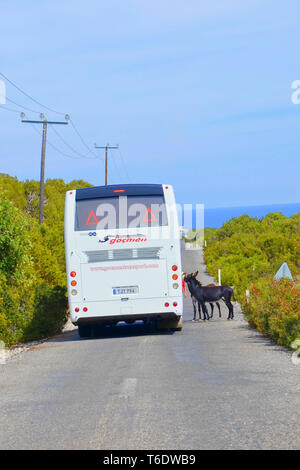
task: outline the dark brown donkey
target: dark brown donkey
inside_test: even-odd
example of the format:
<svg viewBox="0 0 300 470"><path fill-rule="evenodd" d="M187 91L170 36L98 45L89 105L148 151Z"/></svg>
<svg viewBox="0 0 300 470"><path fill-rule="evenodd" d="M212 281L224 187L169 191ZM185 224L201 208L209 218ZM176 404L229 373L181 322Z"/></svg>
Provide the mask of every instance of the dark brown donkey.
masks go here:
<svg viewBox="0 0 300 470"><path fill-rule="evenodd" d="M214 302L216 303L219 313L219 318L222 318L221 311L220 305L218 301ZM212 302L209 302L211 308L211 312L210 317L211 318L213 317L214 305ZM213 283L211 283L205 286L203 287L217 287L217 285ZM200 286L203 285L200 282L200 281L197 280Z"/></svg>
<svg viewBox="0 0 300 470"><path fill-rule="evenodd" d="M196 273L192 273L185 276L184 280L188 285L189 290L192 296L200 303L203 314L205 319L209 319L208 312L205 303L208 302L208 303L215 302L221 299L224 300L229 311L228 319L233 319L234 316L233 311L233 306L231 302L231 298L233 294L233 289L229 286L225 285L212 287L202 286L200 282L196 278L198 271Z"/></svg>
<svg viewBox="0 0 300 470"><path fill-rule="evenodd" d="M190 292L193 305L194 313L194 317L192 321L196 321L197 306L198 306L199 320L201 320L201 313L200 302L194 297L189 289ZM209 315L207 319L207 315L203 313L204 317L204 320L208 319L213 317L214 305L212 302L209 302L211 309L210 317ZM217 306L219 311L219 318L221 318L221 311L219 302L216 301ZM216 285L212 283L205 286L206 287L216 287ZM198 271L192 275L196 278L197 275L198 275ZM183 279L185 278L186 274L187 273L183 273ZM196 279L196 280L199 284L201 287L201 282Z"/></svg>

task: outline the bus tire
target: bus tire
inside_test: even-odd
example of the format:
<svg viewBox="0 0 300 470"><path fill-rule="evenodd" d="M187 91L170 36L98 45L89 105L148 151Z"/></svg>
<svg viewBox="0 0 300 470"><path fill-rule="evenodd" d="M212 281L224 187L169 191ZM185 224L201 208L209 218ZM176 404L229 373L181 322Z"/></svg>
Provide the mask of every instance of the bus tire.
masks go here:
<svg viewBox="0 0 300 470"><path fill-rule="evenodd" d="M181 331L182 329L182 317L176 317L178 318L162 319L157 321L157 325L156 325L158 330L169 329L170 329L173 331Z"/></svg>
<svg viewBox="0 0 300 470"><path fill-rule="evenodd" d="M174 332L175 331L181 331L182 329L183 323L182 316L180 316L176 321L176 326L172 328Z"/></svg>
<svg viewBox="0 0 300 470"><path fill-rule="evenodd" d="M80 338L90 337L91 335L91 329L89 325L78 325L78 333Z"/></svg>

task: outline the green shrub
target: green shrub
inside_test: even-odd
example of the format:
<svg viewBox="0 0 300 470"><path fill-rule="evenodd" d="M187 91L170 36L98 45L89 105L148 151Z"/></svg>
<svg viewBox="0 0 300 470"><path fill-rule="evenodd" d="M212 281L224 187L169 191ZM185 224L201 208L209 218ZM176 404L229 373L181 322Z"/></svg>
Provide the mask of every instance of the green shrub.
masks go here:
<svg viewBox="0 0 300 470"><path fill-rule="evenodd" d="M217 277L218 268L221 268L222 276L222 284L234 285L236 297L241 303L250 325L280 344L289 347L291 343L300 334L300 308L299 304L300 286L286 279L279 282L273 281L272 278L283 262L287 261L296 281L300 272L300 213L288 218L279 213L271 213L260 220L246 216L235 218L227 222L208 239L208 243L204 253L208 272ZM250 289L250 302L246 303L245 290Z"/></svg>
<svg viewBox="0 0 300 470"><path fill-rule="evenodd" d="M66 289L60 286L50 287L42 283L36 290L34 301L34 308L31 320L24 333L24 339L36 339L50 336L60 332L67 319L67 304Z"/></svg>
<svg viewBox="0 0 300 470"><path fill-rule="evenodd" d="M35 181L20 182L16 179L0 173L0 339L8 346L21 341L47 337L60 331L66 320L66 312L67 306L64 245L64 198L67 190L86 187L91 185L81 180L67 184L61 179L47 180L45 184L44 217L43 225L38 225L39 197L39 183Z"/></svg>
<svg viewBox="0 0 300 470"><path fill-rule="evenodd" d="M283 279L278 282L271 279L260 279L257 283L253 283L249 289L250 293L249 301L243 300L242 304L243 310L251 326L256 328L262 333L281 345L290 347L291 343L299 337L300 333L300 293L293 283L288 279Z"/></svg>
<svg viewBox="0 0 300 470"><path fill-rule="evenodd" d="M300 213L288 218L279 213L268 214L268 215L260 220L246 216L235 218L225 223L208 242L205 252L205 260L208 271L216 277L219 267L222 271L222 283L235 286L238 297L243 296L250 283L262 277L274 275L284 261L288 262L291 271L295 275L300 272L299 262L300 258Z"/></svg>
<svg viewBox="0 0 300 470"><path fill-rule="evenodd" d="M22 339L23 330L31 314L33 295L33 290L36 280L31 253L32 244L30 238L30 222L20 209L16 208L10 201L2 198L0 201L0 318L0 339L9 345Z"/></svg>

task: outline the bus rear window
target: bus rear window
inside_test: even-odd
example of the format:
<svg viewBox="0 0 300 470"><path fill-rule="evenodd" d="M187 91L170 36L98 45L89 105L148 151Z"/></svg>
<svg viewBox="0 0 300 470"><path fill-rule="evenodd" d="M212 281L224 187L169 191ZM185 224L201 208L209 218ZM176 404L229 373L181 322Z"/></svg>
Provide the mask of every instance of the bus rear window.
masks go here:
<svg viewBox="0 0 300 470"><path fill-rule="evenodd" d="M106 229L131 228L167 226L168 224L167 215L164 197L159 195L150 196L125 196L102 198L77 200L76 205L75 231L86 231Z"/></svg>

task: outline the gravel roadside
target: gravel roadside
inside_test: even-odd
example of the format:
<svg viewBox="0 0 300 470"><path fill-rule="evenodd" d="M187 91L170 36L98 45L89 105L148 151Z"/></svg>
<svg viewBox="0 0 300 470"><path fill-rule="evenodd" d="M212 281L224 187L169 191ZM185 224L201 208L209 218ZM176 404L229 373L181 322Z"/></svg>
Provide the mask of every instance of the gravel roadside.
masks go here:
<svg viewBox="0 0 300 470"><path fill-rule="evenodd" d="M53 338L44 338L44 339L27 342L23 343L19 343L16 345L9 348L2 348L0 343L0 365L4 365L7 362L15 358L21 354L27 351L36 349L40 347L44 343L48 341ZM63 334L63 335L78 328L73 325L69 318L67 322L61 331L63 332L53 337L54 338Z"/></svg>

